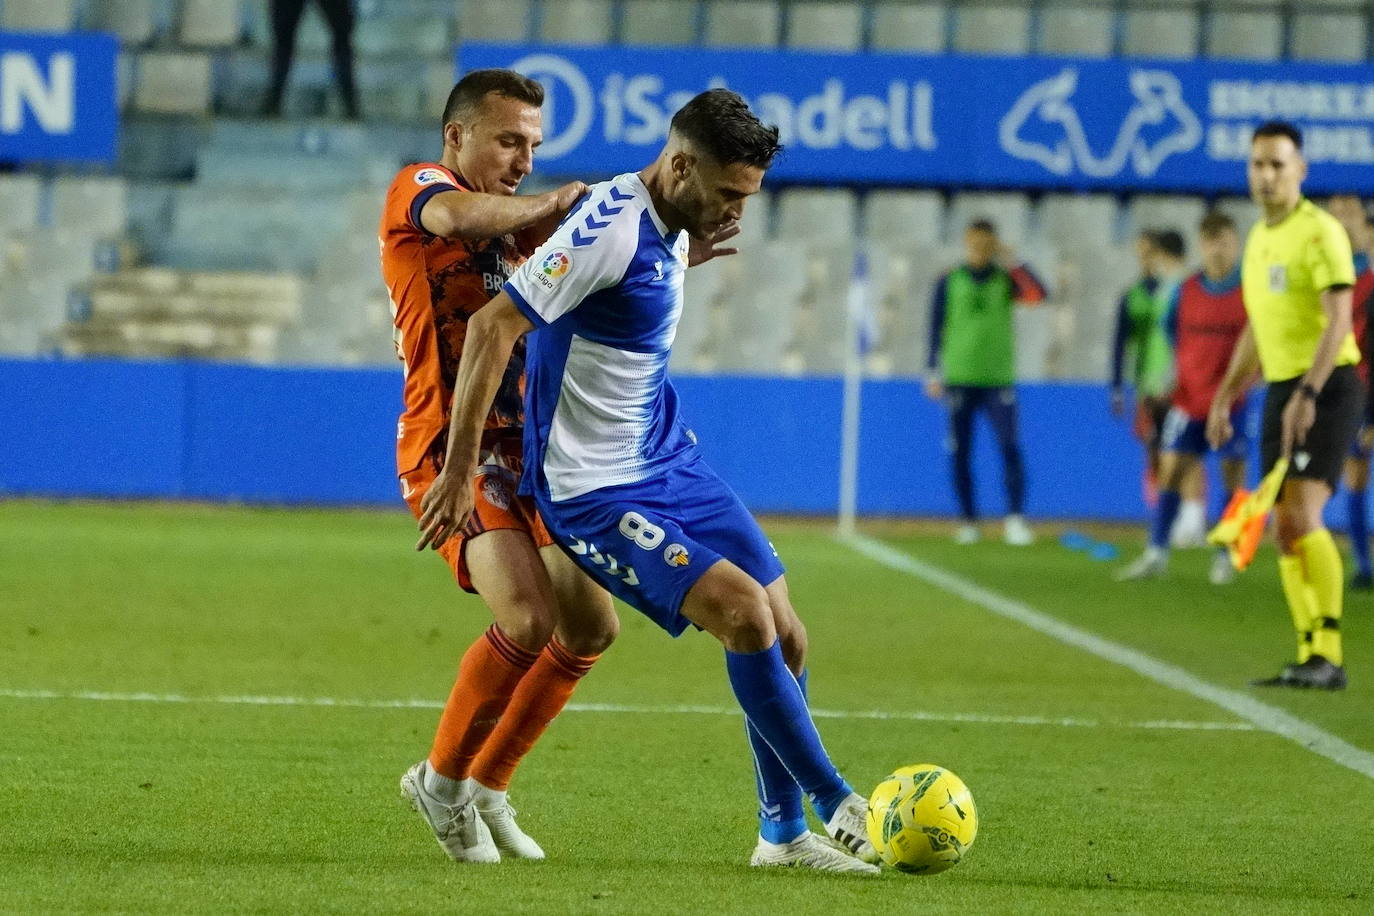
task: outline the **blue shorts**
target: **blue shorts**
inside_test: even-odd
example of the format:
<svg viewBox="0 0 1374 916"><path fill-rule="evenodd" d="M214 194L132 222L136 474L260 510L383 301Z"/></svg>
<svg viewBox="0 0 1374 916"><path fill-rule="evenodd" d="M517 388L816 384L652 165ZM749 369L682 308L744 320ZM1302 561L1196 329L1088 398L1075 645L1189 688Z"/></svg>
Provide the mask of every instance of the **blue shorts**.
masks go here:
<svg viewBox="0 0 1374 916"><path fill-rule="evenodd" d="M1183 453L1202 457L1212 450L1206 438L1206 420L1196 420L1175 406L1169 410L1162 427L1161 446L1162 451ZM1250 450L1250 437L1247 429L1249 417L1243 406L1233 414L1233 437L1216 452L1224 460L1247 460Z"/></svg>
<svg viewBox="0 0 1374 916"><path fill-rule="evenodd" d="M690 588L719 559L729 560L765 587L783 575L784 567L760 527L729 486L698 458L687 465L672 468L644 481L599 489L569 500L554 503L543 492L536 495L538 509L555 542L585 571L616 597L639 610L673 636L680 635L690 623L681 614L681 606Z"/></svg>

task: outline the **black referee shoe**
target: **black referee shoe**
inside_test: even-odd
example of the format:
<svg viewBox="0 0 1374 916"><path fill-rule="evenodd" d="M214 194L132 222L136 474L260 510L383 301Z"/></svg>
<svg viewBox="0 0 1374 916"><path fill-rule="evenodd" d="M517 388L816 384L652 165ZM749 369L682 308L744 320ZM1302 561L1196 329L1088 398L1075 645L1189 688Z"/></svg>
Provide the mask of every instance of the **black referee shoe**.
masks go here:
<svg viewBox="0 0 1374 916"><path fill-rule="evenodd" d="M1321 655L1313 655L1306 662L1286 666L1279 674L1274 677L1252 681L1250 685L1261 687L1275 687L1306 688L1330 690L1341 690L1347 686L1347 678L1343 667L1335 665Z"/></svg>

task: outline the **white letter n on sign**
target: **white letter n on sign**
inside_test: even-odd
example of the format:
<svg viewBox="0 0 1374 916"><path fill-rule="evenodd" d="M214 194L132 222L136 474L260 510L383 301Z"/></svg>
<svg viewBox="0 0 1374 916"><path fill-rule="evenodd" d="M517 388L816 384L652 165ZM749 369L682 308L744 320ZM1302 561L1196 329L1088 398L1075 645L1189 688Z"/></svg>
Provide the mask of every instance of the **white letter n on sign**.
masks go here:
<svg viewBox="0 0 1374 916"><path fill-rule="evenodd" d="M51 56L47 78L40 70L37 62L30 54L11 52L0 55L0 132L18 134L22 129L26 104L43 130L49 133L70 133L73 127L74 115L74 57L68 52L55 53Z"/></svg>

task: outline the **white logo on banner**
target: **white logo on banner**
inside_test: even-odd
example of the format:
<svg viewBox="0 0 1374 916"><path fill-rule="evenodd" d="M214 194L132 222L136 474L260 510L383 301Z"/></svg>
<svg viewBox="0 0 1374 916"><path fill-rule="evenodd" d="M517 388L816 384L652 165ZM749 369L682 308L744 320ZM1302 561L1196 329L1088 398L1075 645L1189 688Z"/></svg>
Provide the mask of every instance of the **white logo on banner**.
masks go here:
<svg viewBox="0 0 1374 916"><path fill-rule="evenodd" d="M1120 175L1129 163L1137 176L1152 177L1169 156L1190 151L1199 145L1203 135L1199 119L1183 99L1181 84L1174 74L1165 70L1131 69L1128 79L1134 102L1121 123L1114 142L1107 154L1100 157L1093 152L1072 99L1078 87L1078 70L1068 66L1058 74L1033 85L1024 92L999 124L999 140L1003 150L1013 157L1038 163L1055 175L1068 176L1075 170L1088 177L1105 178ZM1022 131L1028 124L1051 125L1062 130L1063 137L1051 145L1022 138ZM1151 140L1141 135L1146 128L1163 135Z"/></svg>
<svg viewBox="0 0 1374 916"><path fill-rule="evenodd" d="M592 86L581 69L563 57L551 54L530 54L512 63L509 68L540 82L545 90L545 101L542 109L545 124L549 129L539 150L540 157L556 158L573 150L583 141L592 126L596 106ZM561 82L571 95L572 113L570 117L560 117L555 104L555 86Z"/></svg>

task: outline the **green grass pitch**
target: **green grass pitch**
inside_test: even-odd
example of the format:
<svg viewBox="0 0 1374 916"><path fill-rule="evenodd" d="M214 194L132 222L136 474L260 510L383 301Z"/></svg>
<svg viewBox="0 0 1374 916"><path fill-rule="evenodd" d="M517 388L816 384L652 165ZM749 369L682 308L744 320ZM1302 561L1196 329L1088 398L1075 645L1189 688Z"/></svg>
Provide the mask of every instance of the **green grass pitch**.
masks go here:
<svg viewBox="0 0 1374 916"><path fill-rule="evenodd" d="M1007 621L856 554L815 525L770 525L811 638L812 695L828 749L863 793L896 765L937 761L968 781L980 809L981 833L966 862L942 876L860 880L746 868L756 829L751 770L739 715L709 710L732 706L718 645L700 633L673 641L625 607L622 636L573 700L618 708L566 711L518 773L511 799L551 860L477 868L451 864L397 795L397 777L426 751L438 711L384 703L445 698L459 653L488 622L480 603L456 591L438 558L413 554L414 524L404 514L17 502L0 505L0 912L20 912L907 913L1353 913L1374 911L1374 781L1212 706ZM1168 580L1125 586L1110 581L1110 568L1049 541L1020 551L994 543L957 549L940 536L891 535L892 546L1221 685L1237 688L1284 662L1291 641L1270 552L1228 590L1206 585L1204 553L1177 553ZM1345 616L1352 688L1340 695L1254 693L1365 750L1374 746L1374 598L1351 596ZM265 698L257 704L200 701L226 696ZM707 711L642 712L664 706L708 707ZM311 705L330 698L362 705Z"/></svg>

